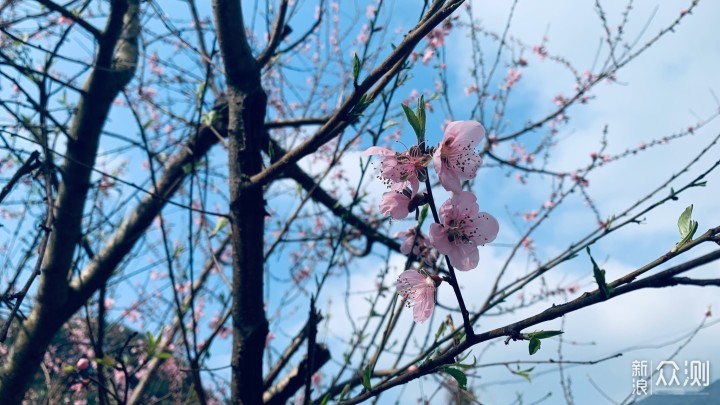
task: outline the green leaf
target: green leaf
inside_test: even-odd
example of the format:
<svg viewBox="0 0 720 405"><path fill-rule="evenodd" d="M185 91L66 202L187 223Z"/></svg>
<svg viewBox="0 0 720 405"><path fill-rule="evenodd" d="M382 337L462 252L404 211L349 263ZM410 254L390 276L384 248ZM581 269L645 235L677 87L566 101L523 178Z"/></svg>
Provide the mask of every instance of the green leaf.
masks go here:
<svg viewBox="0 0 720 405"><path fill-rule="evenodd" d="M416 109L416 116L419 122L420 130L420 134L419 132L418 139L419 143L423 143L425 141L426 119L425 103L424 96L420 96Z"/></svg>
<svg viewBox="0 0 720 405"><path fill-rule="evenodd" d="M171 353L163 352L155 355L156 358L161 359L168 359L172 357Z"/></svg>
<svg viewBox="0 0 720 405"><path fill-rule="evenodd" d="M599 268L599 267L593 258L591 254L589 246L585 249L590 257L593 267L593 274L595 279L602 294L605 299L609 298L613 290L613 288L607 284L605 277L605 271Z"/></svg>
<svg viewBox="0 0 720 405"><path fill-rule="evenodd" d="M338 402L342 401L347 395L350 391L351 387L350 383L346 384L341 393L339 399L338 397Z"/></svg>
<svg viewBox="0 0 720 405"><path fill-rule="evenodd" d="M330 397L331 397L329 393L323 397L320 403L320 405L325 405L329 403Z"/></svg>
<svg viewBox="0 0 720 405"><path fill-rule="evenodd" d="M541 341L539 338L533 337L532 337L529 342L529 355L533 355L540 349L541 345Z"/></svg>
<svg viewBox="0 0 720 405"><path fill-rule="evenodd" d="M533 332L527 335L531 337L531 338L544 339L552 337L557 336L564 333L563 331L536 331L538 332Z"/></svg>
<svg viewBox="0 0 720 405"><path fill-rule="evenodd" d="M410 108L403 104L401 104L404 112L409 122L415 133L419 143L424 140L424 136L422 126L418 117Z"/></svg>
<svg viewBox="0 0 720 405"><path fill-rule="evenodd" d="M228 223L227 218L223 217L221 217L217 222L213 230L210 235L210 239L211 238L217 235L227 224Z"/></svg>
<svg viewBox="0 0 720 405"><path fill-rule="evenodd" d="M353 107L349 113L350 116L355 118L360 117L365 109L373 102L373 98L368 98L366 94L363 94L358 101L358 103Z"/></svg>
<svg viewBox="0 0 720 405"><path fill-rule="evenodd" d="M274 161L275 155L274 146L272 142L269 142L268 147L268 156L269 156L271 161Z"/></svg>
<svg viewBox="0 0 720 405"><path fill-rule="evenodd" d="M116 365L116 361L111 357L106 355L104 358L95 358L89 359L92 361L98 364L103 366L112 368Z"/></svg>
<svg viewBox="0 0 720 405"><path fill-rule="evenodd" d="M476 366L477 362L477 360L473 354L473 362L470 364L463 364L458 362L458 363L453 364L453 367L457 367L463 369L468 369L473 368Z"/></svg>
<svg viewBox="0 0 720 405"><path fill-rule="evenodd" d="M447 325L446 322L442 322L439 327L436 333L435 337L435 341L437 341L444 333Z"/></svg>
<svg viewBox="0 0 720 405"><path fill-rule="evenodd" d="M147 332L146 335L146 339L147 351L148 355L152 357L152 356L155 352L157 347L157 343L155 340L153 335L149 332Z"/></svg>
<svg viewBox="0 0 720 405"><path fill-rule="evenodd" d="M353 63L353 78L354 84L357 84L358 79L360 70L360 61L358 57L357 53L354 54Z"/></svg>
<svg viewBox="0 0 720 405"><path fill-rule="evenodd" d="M206 125L207 126L212 126L212 125L218 118L217 112L216 110L212 110L202 116L201 119L201 123Z"/></svg>
<svg viewBox="0 0 720 405"><path fill-rule="evenodd" d="M681 215L678 220L678 229L681 237L681 241L676 245L676 249L680 248L692 239L698 228L698 222L693 220L692 219L692 215L693 205L689 205L684 211Z"/></svg>
<svg viewBox="0 0 720 405"><path fill-rule="evenodd" d="M363 371L362 380L362 384L365 389L370 390L371 388L371 370L369 366L367 366Z"/></svg>
<svg viewBox="0 0 720 405"><path fill-rule="evenodd" d="M534 367L528 368L530 369L520 370L518 366L518 370L514 370L510 369L510 373L520 376L524 378L529 382L531 382L531 377L530 372L534 371Z"/></svg>
<svg viewBox="0 0 720 405"><path fill-rule="evenodd" d="M67 373L68 372L72 372L76 371L76 370L75 366L71 365L67 364L69 365L65 365L62 370Z"/></svg>
<svg viewBox="0 0 720 405"><path fill-rule="evenodd" d="M428 214L429 204L424 204L420 212L419 219L419 224L421 227L427 217Z"/></svg>
<svg viewBox="0 0 720 405"><path fill-rule="evenodd" d="M207 83L203 82L198 87L196 91L196 95L199 101L202 98L206 88L206 84Z"/></svg>
<svg viewBox="0 0 720 405"><path fill-rule="evenodd" d="M450 367L444 367L439 370L453 377L458 383L459 388L465 390L467 386L467 377L463 371L459 369Z"/></svg>
<svg viewBox="0 0 720 405"><path fill-rule="evenodd" d="M398 123L398 122L394 120L386 120L382 128L385 130L392 127L399 124Z"/></svg>

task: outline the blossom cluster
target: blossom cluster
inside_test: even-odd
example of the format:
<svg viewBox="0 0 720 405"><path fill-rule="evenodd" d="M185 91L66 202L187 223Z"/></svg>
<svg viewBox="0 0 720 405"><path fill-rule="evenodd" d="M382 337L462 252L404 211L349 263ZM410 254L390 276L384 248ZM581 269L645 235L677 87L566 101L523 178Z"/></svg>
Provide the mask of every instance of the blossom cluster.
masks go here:
<svg viewBox="0 0 720 405"><path fill-rule="evenodd" d="M425 148L423 144L414 146L403 152L397 152L387 148L374 146L365 151L365 155L379 155L382 159L379 178L390 188L382 197L380 209L383 214L397 220L405 218L424 204L434 204L430 192L420 192L420 183L425 183L428 177L428 169L431 161L443 189L454 194L438 208L437 222L430 225L427 237L416 226L395 236L404 239L401 248L401 253L414 256L423 267L436 268L438 254L444 254L452 267L462 271L475 269L479 262L478 247L494 240L499 232L499 224L492 215L480 211L475 194L463 190L464 181L475 178L482 161L476 148L485 134L485 129L477 121L454 121L447 125L442 141L434 148ZM409 269L400 275L397 282L398 293L405 298L408 306L414 306L414 318L417 323L428 319L434 307L435 290L443 279L424 270Z"/></svg>

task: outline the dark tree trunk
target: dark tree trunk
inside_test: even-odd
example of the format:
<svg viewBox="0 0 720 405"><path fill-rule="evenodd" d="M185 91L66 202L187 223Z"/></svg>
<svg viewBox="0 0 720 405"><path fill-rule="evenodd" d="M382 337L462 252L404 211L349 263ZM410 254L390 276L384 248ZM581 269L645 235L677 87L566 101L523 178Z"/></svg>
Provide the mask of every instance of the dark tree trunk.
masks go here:
<svg viewBox="0 0 720 405"><path fill-rule="evenodd" d="M223 58L227 85L228 111L230 218L232 232L233 264L233 295L232 314L233 318L232 391L232 403L262 404L263 385L262 372L262 358L268 326L264 311L263 292L263 273L264 269L263 248L265 205L262 187L247 187L248 179L262 171L261 141L263 133L267 99L260 82L260 65L253 56L245 34L240 0L215 0L213 4L219 45Z"/></svg>

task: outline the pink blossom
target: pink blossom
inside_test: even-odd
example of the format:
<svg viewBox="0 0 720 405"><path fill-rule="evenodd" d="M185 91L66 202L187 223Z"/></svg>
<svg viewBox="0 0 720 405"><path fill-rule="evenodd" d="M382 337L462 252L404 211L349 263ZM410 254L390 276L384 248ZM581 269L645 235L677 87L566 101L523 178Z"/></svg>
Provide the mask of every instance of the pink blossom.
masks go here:
<svg viewBox="0 0 720 405"><path fill-rule="evenodd" d="M89 366L89 362L87 358L82 358L77 361L76 368L81 371L86 370Z"/></svg>
<svg viewBox="0 0 720 405"><path fill-rule="evenodd" d="M521 241L521 245L525 248L526 251L531 252L535 250L535 246L533 241L529 236L527 237L526 237Z"/></svg>
<svg viewBox="0 0 720 405"><path fill-rule="evenodd" d="M538 214L538 212L537 210L534 210L527 212L522 215L524 220L527 221L531 221L537 218Z"/></svg>
<svg viewBox="0 0 720 405"><path fill-rule="evenodd" d="M400 248L401 253L408 255L411 253L421 259L427 266L433 266L437 258L428 238L421 232L416 235L416 230L413 226L406 231L398 232L394 237L404 239Z"/></svg>
<svg viewBox="0 0 720 405"><path fill-rule="evenodd" d="M462 188L462 181L474 178L482 161L475 148L485 134L485 130L478 121L454 121L447 125L442 141L434 153L433 160L434 166L443 187L448 191L459 192Z"/></svg>
<svg viewBox="0 0 720 405"><path fill-rule="evenodd" d="M429 43L429 47L434 49L439 47L444 44L444 40L445 32L440 28L436 28L428 34L426 38Z"/></svg>
<svg viewBox="0 0 720 405"><path fill-rule="evenodd" d="M577 183L582 187L588 187L589 185L589 181L581 176L578 172L572 173L571 178L571 179Z"/></svg>
<svg viewBox="0 0 720 405"><path fill-rule="evenodd" d="M510 88L514 87L521 78L522 77L522 73L518 70L514 69L509 69L507 75L506 79L506 83L503 86L505 90L509 90Z"/></svg>
<svg viewBox="0 0 720 405"><path fill-rule="evenodd" d="M404 219L410 213L409 204L410 206L411 197L401 192L390 191L383 194L382 200L380 204L380 209L382 214L397 220Z"/></svg>
<svg viewBox="0 0 720 405"><path fill-rule="evenodd" d="M427 64L433 57L435 54L434 48L428 47L425 51L422 58L422 62L423 64Z"/></svg>
<svg viewBox="0 0 720 405"><path fill-rule="evenodd" d="M410 254L411 248L413 246L413 254L419 255L423 247L428 246L428 241L424 234L421 232L416 235L416 231L415 226L407 230L396 233L395 237L404 239L401 245L400 249L401 253L406 255Z"/></svg>
<svg viewBox="0 0 720 405"><path fill-rule="evenodd" d="M431 157L423 152L418 146L413 146L407 152L397 153L390 149L376 146L373 146L365 151L363 155L379 155L383 157L381 172L381 177L389 183L391 189L397 192L401 192L408 186L412 189L411 196L414 196L418 192L420 180L424 182L427 174L426 167L431 159Z"/></svg>
<svg viewBox="0 0 720 405"><path fill-rule="evenodd" d="M533 53L534 53L542 60L543 60L548 56L548 52L544 46L534 46L532 49Z"/></svg>
<svg viewBox="0 0 720 405"><path fill-rule="evenodd" d="M414 321L420 323L426 321L431 315L433 311L435 303L435 297L436 283L432 278L413 269L402 272L397 280L397 292L407 300L406 305L413 308L413 317Z"/></svg>
<svg viewBox="0 0 720 405"><path fill-rule="evenodd" d="M321 373L318 371L319 372L315 372L311 377L311 381L314 386L319 388L322 382L323 377Z"/></svg>
<svg viewBox="0 0 720 405"><path fill-rule="evenodd" d="M568 293L573 294L577 292L580 288L579 284L578 283L574 283L565 287Z"/></svg>
<svg viewBox="0 0 720 405"><path fill-rule="evenodd" d="M430 241L439 252L447 256L451 264L459 270L465 271L473 269L478 265L479 259L478 246L491 242L495 239L499 231L499 224L493 216L484 212L480 212L475 195L466 191L453 194L452 198L442 204L439 210L440 224L435 223L430 226Z"/></svg>

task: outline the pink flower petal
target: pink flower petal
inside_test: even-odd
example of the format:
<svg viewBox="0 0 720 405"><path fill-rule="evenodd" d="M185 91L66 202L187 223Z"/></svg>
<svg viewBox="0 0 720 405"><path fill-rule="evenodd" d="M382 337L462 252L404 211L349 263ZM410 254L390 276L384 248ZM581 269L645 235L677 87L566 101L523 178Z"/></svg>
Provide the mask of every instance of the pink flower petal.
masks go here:
<svg viewBox="0 0 720 405"><path fill-rule="evenodd" d="M457 192L461 191L462 180L468 180L474 178L481 163L481 159L475 148L485 135L485 131L481 124L476 121L453 121L446 128L444 136L433 157L433 164L444 188L450 191Z"/></svg>
<svg viewBox="0 0 720 405"><path fill-rule="evenodd" d="M424 322L430 317L434 309L435 301L435 282L429 277L415 270L411 269L401 273L397 280L397 292L407 300L406 305L413 307L413 318L415 322Z"/></svg>
<svg viewBox="0 0 720 405"><path fill-rule="evenodd" d="M409 208L410 198L404 194L392 191L383 194L382 200L380 204L380 208L383 215L388 215L394 219L398 220L403 219L409 214Z"/></svg>
<svg viewBox="0 0 720 405"><path fill-rule="evenodd" d="M365 156L375 155L384 156L394 156L395 152L390 149L382 147L377 146L373 146L364 151L363 154Z"/></svg>
<svg viewBox="0 0 720 405"><path fill-rule="evenodd" d="M478 215L479 219L476 223L478 233L472 238L475 243L482 245L494 241L499 231L499 224L495 217L485 212L480 212Z"/></svg>

